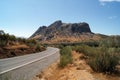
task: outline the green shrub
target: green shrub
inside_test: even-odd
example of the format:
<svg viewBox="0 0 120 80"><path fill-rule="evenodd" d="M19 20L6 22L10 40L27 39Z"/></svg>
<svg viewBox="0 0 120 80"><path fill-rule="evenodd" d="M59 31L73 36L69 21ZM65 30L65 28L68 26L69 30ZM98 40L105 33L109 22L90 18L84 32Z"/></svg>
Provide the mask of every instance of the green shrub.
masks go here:
<svg viewBox="0 0 120 80"><path fill-rule="evenodd" d="M66 66L67 64L72 63L72 55L71 54L72 50L70 46L68 46L63 48L60 50L61 58L60 56L60 60L59 67L63 67L62 68Z"/></svg>
<svg viewBox="0 0 120 80"><path fill-rule="evenodd" d="M71 55L71 52L72 50L70 46L66 46L68 47L65 47L60 50L60 54L63 55Z"/></svg>
<svg viewBox="0 0 120 80"><path fill-rule="evenodd" d="M16 41L16 37L13 35L9 35L9 40L12 41Z"/></svg>
<svg viewBox="0 0 120 80"><path fill-rule="evenodd" d="M107 46L105 41L104 43L101 43L101 46L97 47L90 47L86 45L74 46L73 45L72 50L74 50L81 53L82 52L86 57L87 55L88 60L87 60L89 65L90 65L93 70L97 72L102 72L106 73L107 72L111 73L115 72L116 68L117 67L115 66L119 64L120 56L120 48L110 47L108 44Z"/></svg>
<svg viewBox="0 0 120 80"><path fill-rule="evenodd" d="M2 47L6 46L8 42L8 37L9 39L8 35L4 34L0 34L0 46Z"/></svg>
<svg viewBox="0 0 120 80"><path fill-rule="evenodd" d="M72 50L76 50L74 51L79 52L85 54L85 56L94 56L94 55L96 51L95 52L94 47L90 47L86 45L83 44L79 46L74 46L73 45Z"/></svg>
<svg viewBox="0 0 120 80"><path fill-rule="evenodd" d="M37 44L35 50L37 51L41 51L41 45L39 44Z"/></svg>
<svg viewBox="0 0 120 80"><path fill-rule="evenodd" d="M3 40L0 40L0 47L3 47L7 45L7 41Z"/></svg>
<svg viewBox="0 0 120 80"><path fill-rule="evenodd" d="M64 47L61 43L58 47L58 48L63 49Z"/></svg>
<svg viewBox="0 0 120 80"><path fill-rule="evenodd" d="M109 47L120 47L120 36L110 36L106 38L100 41L99 40L99 44L100 46Z"/></svg>
<svg viewBox="0 0 120 80"><path fill-rule="evenodd" d="M98 52L97 54L96 52L96 56L94 58L90 58L90 59L88 63L94 71L101 72L107 73L105 72L113 73L115 70L115 68L119 61L117 54L118 53L114 53L114 50L108 48L102 47L104 48L100 48Z"/></svg>

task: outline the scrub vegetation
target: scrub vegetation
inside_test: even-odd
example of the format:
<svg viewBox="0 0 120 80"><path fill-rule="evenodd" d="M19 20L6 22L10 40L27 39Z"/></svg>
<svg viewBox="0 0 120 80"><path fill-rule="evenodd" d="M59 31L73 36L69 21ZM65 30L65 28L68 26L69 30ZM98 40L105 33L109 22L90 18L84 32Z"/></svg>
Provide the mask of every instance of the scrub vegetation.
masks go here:
<svg viewBox="0 0 120 80"><path fill-rule="evenodd" d="M42 51L46 49L44 46L40 45L41 44L37 42L37 41L33 39L29 39L18 37L13 36L15 35L9 35L8 33L4 33L4 31L0 30L0 58L6 58L18 56L27 54L34 53Z"/></svg>
<svg viewBox="0 0 120 80"><path fill-rule="evenodd" d="M59 66L64 67L66 64L71 63L72 63L72 58L70 54L71 53L71 49L77 52L84 54L85 55L84 59L85 58L87 62L94 71L99 72L107 73L111 74L116 72L118 71L116 67L118 65L120 65L120 36L111 36L106 38L105 38L102 40L98 41L95 43L91 44L91 42L87 42L87 44L83 43L82 43L78 45L67 46L67 47L63 45L60 45L61 51L61 57ZM96 45L97 43L97 47Z"/></svg>

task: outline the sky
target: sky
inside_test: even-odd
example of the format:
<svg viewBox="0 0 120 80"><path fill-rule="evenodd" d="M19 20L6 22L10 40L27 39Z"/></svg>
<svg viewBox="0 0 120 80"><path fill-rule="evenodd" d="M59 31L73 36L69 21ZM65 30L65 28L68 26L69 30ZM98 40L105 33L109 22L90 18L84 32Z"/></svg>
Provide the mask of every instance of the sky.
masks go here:
<svg viewBox="0 0 120 80"><path fill-rule="evenodd" d="M71 23L86 22L88 23L90 27L92 32L97 33L99 33L109 35L120 35L120 0L0 0L0 30L4 30L7 33L12 34L18 37L23 37L27 38L31 36L39 27L44 25L48 26L49 25L57 20L62 20L62 22L67 23Z"/></svg>

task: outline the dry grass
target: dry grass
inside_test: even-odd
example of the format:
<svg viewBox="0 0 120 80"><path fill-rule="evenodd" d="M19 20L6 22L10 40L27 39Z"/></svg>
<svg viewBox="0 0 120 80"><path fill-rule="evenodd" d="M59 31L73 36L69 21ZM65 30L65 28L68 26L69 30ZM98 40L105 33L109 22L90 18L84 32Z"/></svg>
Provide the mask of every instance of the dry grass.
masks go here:
<svg viewBox="0 0 120 80"><path fill-rule="evenodd" d="M90 67L86 62L85 59L80 59L80 57L85 56L81 53L77 53L79 52L72 51L73 64L69 64L63 68L62 69L57 67L57 65L59 62L59 61L54 63L46 69L44 71L43 70L41 74L37 75L37 77L33 79L36 80L120 80L120 77L119 76L111 75L106 75L102 73L97 73L93 72L93 71Z"/></svg>
<svg viewBox="0 0 120 80"><path fill-rule="evenodd" d="M23 48L26 49L30 47L24 44L19 45L21 44L18 45L14 45L5 47L5 49L19 49Z"/></svg>
<svg viewBox="0 0 120 80"><path fill-rule="evenodd" d="M96 40L94 41L99 40L102 38L100 36L96 35L91 36L84 34L81 35L77 36L78 37L74 36L62 36L58 35L53 38L49 40L41 41L41 43L45 43L49 44L53 43L51 44L55 43L66 42L83 42L81 41L85 42L83 41Z"/></svg>

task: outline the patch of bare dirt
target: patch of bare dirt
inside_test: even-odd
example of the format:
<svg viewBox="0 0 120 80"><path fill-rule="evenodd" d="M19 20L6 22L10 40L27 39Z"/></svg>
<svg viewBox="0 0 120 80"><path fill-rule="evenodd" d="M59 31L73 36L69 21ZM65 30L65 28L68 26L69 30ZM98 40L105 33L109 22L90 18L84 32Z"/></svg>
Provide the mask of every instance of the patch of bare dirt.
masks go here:
<svg viewBox="0 0 120 80"><path fill-rule="evenodd" d="M4 48L0 48L0 59L13 57L20 56L28 54L30 54L43 51L45 50L45 48L41 46L38 52L36 49L36 47L30 47L24 44L19 44L17 45L13 45L5 46Z"/></svg>
<svg viewBox="0 0 120 80"><path fill-rule="evenodd" d="M73 60L73 64L69 64L65 67L62 69L63 68L58 68L58 65L59 61L58 61L55 63L54 63L50 66L35 77L34 78L33 80L120 80L120 77L116 76L113 76L105 75L101 73L95 73L86 62L85 59L83 59L79 58L84 56L85 55L76 52L74 51L72 52Z"/></svg>
<svg viewBox="0 0 120 80"><path fill-rule="evenodd" d="M89 33L88 34L83 34L78 36L71 36L72 35L68 36L68 35L64 36L63 35L54 35L54 38L48 40L43 40L43 41L41 41L41 43L46 43L46 44L56 44L56 43L61 43L61 42L71 43L72 42L73 43L73 42L81 42L81 41L86 41L86 42L90 40L94 40L97 41L97 40L100 40L101 38L100 36L97 35L92 35L92 38ZM38 38L38 36L35 36L35 38L34 39L37 39ZM37 37L37 38L36 38Z"/></svg>

